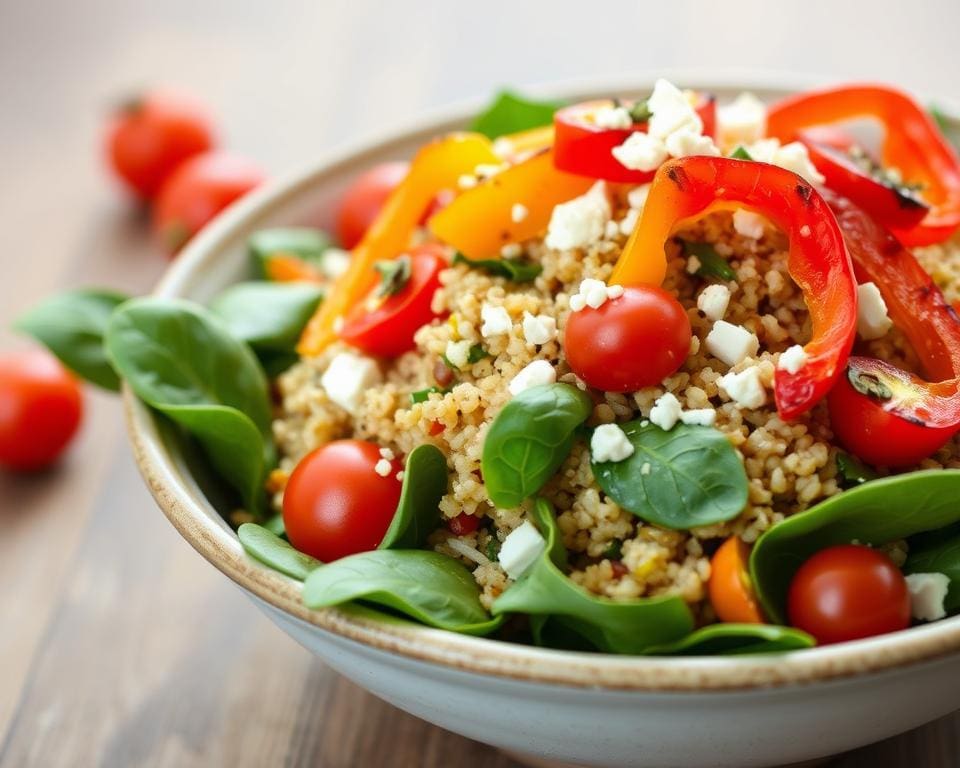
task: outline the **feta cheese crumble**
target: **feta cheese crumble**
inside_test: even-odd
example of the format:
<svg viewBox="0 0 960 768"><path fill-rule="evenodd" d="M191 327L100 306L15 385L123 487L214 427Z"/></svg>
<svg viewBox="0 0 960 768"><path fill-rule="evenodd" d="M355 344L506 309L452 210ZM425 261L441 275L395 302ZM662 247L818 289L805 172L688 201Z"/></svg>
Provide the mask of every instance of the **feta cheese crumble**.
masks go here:
<svg viewBox="0 0 960 768"><path fill-rule="evenodd" d="M591 278L581 280L578 293L570 297L569 305L572 311L580 311L588 306L595 309L599 308L608 300L619 298L624 292L623 286L617 285L607 286L603 281Z"/></svg>
<svg viewBox="0 0 960 768"><path fill-rule="evenodd" d="M730 104L719 107L717 111L717 125L718 139L723 146L730 147L737 145L747 145L762 139L766 130L766 109L763 103L751 93L743 92Z"/></svg>
<svg viewBox="0 0 960 768"><path fill-rule="evenodd" d="M736 365L748 357L755 356L759 349L759 341L756 335L741 326L735 325L720 319L714 325L705 340L706 348L712 355L731 367Z"/></svg>
<svg viewBox="0 0 960 768"><path fill-rule="evenodd" d="M950 585L950 579L943 573L917 573L905 576L911 602L911 612L912 618L922 621L934 621L944 618L947 614L944 604Z"/></svg>
<svg viewBox="0 0 960 768"><path fill-rule="evenodd" d="M554 207L548 227L545 243L548 248L559 250L567 250L586 247L603 239L607 221L611 218L611 209L604 181L598 181L584 195Z"/></svg>
<svg viewBox="0 0 960 768"><path fill-rule="evenodd" d="M670 134L664 142L666 150L671 157L678 158L696 155L717 156L721 154L711 137L700 134L689 129L683 129Z"/></svg>
<svg viewBox="0 0 960 768"><path fill-rule="evenodd" d="M383 382L382 375L376 362L370 358L348 352L340 352L332 359L327 369L321 377L320 383L330 400L352 415L357 414L363 402L365 391Z"/></svg>
<svg viewBox="0 0 960 768"><path fill-rule="evenodd" d="M481 309L481 315L482 325L480 331L482 337L489 338L509 333L513 326L512 320L504 307L484 304Z"/></svg>
<svg viewBox="0 0 960 768"><path fill-rule="evenodd" d="M610 129L628 129L632 127L633 121L629 111L625 108L620 106L607 106L605 105L600 107L593 112L593 120L595 125L601 128Z"/></svg>
<svg viewBox="0 0 960 768"><path fill-rule="evenodd" d="M783 146L776 138L758 140L745 148L754 161L773 164L796 173L810 183L820 184L825 180L810 160L806 147L799 142L792 142Z"/></svg>
<svg viewBox="0 0 960 768"><path fill-rule="evenodd" d="M670 134L684 129L697 133L702 133L703 125L699 116L686 95L674 85L662 78L656 81L652 93L647 102L651 115L648 125L649 135L665 140Z"/></svg>
<svg viewBox="0 0 960 768"><path fill-rule="evenodd" d="M708 408L692 409L683 411L680 415L680 421L686 425L713 426L716 420L716 409L709 407Z"/></svg>
<svg viewBox="0 0 960 768"><path fill-rule="evenodd" d="M535 360L518 372L509 383L508 388L511 394L515 396L529 388L543 384L550 384L556 381L556 371L547 360Z"/></svg>
<svg viewBox="0 0 960 768"><path fill-rule="evenodd" d="M727 395L739 408L754 409L762 407L767 401L767 395L760 376L760 370L754 365L741 372L730 372L718 379L717 383L721 391Z"/></svg>
<svg viewBox="0 0 960 768"><path fill-rule="evenodd" d="M801 345L794 345L782 352L778 360L778 368L792 374L796 373L803 368L809 358Z"/></svg>
<svg viewBox="0 0 960 768"><path fill-rule="evenodd" d="M382 447L379 451L380 456L385 459L393 461L396 457L392 449L386 447Z"/></svg>
<svg viewBox="0 0 960 768"><path fill-rule="evenodd" d="M627 195L627 200L628 204L632 210L641 211L645 204L651 187L651 183L645 183L630 190Z"/></svg>
<svg viewBox="0 0 960 768"><path fill-rule="evenodd" d="M390 461L385 458L379 459L374 468L376 473L382 477L388 477L392 471L392 466Z"/></svg>
<svg viewBox="0 0 960 768"><path fill-rule="evenodd" d="M462 369L467 366L472 342L468 340L463 340L459 341L448 341L445 351L445 355L448 361L458 369Z"/></svg>
<svg viewBox="0 0 960 768"><path fill-rule="evenodd" d="M876 284L871 282L858 285L857 289L858 307L858 318L857 322L858 334L865 340L871 340L880 338L888 332L893 324L887 313L887 306Z"/></svg>
<svg viewBox="0 0 960 768"><path fill-rule="evenodd" d="M546 541L536 528L528 521L524 521L521 525L508 534L502 543L498 557L500 565L511 579L517 579L533 564L546 547Z"/></svg>
<svg viewBox="0 0 960 768"><path fill-rule="evenodd" d="M728 308L731 296L731 291L726 285L720 284L711 284L704 288L698 296L697 301L697 307L707 318L713 321L722 320Z"/></svg>
<svg viewBox="0 0 960 768"><path fill-rule="evenodd" d="M733 215L733 226L735 231L742 236L756 240L758 240L764 235L765 221L764 217L752 211L745 209L737 209Z"/></svg>
<svg viewBox="0 0 960 768"><path fill-rule="evenodd" d="M682 410L680 402L673 394L668 392L658 398L650 412L649 419L651 423L666 431L671 430L681 418Z"/></svg>
<svg viewBox="0 0 960 768"><path fill-rule="evenodd" d="M525 220L529 216L529 211L527 207L521 203L515 203L511 208L511 220L515 223L519 223Z"/></svg>
<svg viewBox="0 0 960 768"><path fill-rule="evenodd" d="M634 453L635 449L623 430L616 424L603 424L596 427L591 438L590 446L591 458L594 462L619 462L628 458Z"/></svg>
<svg viewBox="0 0 960 768"><path fill-rule="evenodd" d="M522 329L527 342L534 345L542 345L551 341L556 337L557 331L556 319L547 315L539 315L535 316L525 310L522 323Z"/></svg>
<svg viewBox="0 0 960 768"><path fill-rule="evenodd" d="M321 264L321 270L326 277L333 279L340 277L346 271L350 264L351 256L350 252L339 248L328 248L323 254Z"/></svg>
<svg viewBox="0 0 960 768"><path fill-rule="evenodd" d="M640 131L632 133L622 144L614 147L611 151L615 159L627 169L647 172L656 170L670 156L666 146L662 140Z"/></svg>

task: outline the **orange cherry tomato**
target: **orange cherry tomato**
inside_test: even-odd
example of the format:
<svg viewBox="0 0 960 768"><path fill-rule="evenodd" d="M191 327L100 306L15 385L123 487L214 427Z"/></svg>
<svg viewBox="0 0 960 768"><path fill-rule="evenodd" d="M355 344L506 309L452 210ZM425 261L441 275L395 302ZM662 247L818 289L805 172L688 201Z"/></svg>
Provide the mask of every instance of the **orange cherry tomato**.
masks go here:
<svg viewBox="0 0 960 768"><path fill-rule="evenodd" d="M397 161L385 163L375 166L357 177L347 189L341 201L336 220L336 230L341 246L346 249L351 249L358 244L392 192L406 176L409 170L409 163Z"/></svg>
<svg viewBox="0 0 960 768"><path fill-rule="evenodd" d="M156 90L125 104L112 118L107 130L106 142L108 158L114 172L132 192L142 199L149 200L155 196L164 181L182 162L195 155L210 150L215 144L215 133L211 119L205 108L188 96L167 90Z"/></svg>
<svg viewBox="0 0 960 768"><path fill-rule="evenodd" d="M710 601L718 617L722 622L735 623L766 623L750 581L748 564L750 550L747 544L735 535L726 540L716 552L711 560L711 573L708 585L708 590Z"/></svg>

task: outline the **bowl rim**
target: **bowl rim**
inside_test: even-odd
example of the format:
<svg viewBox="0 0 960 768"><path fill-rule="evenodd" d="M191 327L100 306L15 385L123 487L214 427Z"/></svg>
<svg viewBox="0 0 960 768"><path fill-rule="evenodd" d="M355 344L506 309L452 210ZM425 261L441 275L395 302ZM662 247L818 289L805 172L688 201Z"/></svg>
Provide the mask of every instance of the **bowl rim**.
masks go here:
<svg viewBox="0 0 960 768"><path fill-rule="evenodd" d="M124 385L122 394L128 434L140 472L162 511L187 542L227 577L274 608L324 631L380 650L462 671L534 683L638 692L712 692L777 687L839 680L941 659L960 651L960 616L874 638L777 655L732 657L671 657L627 656L552 650L445 632L347 607L310 610L302 604L300 583L246 556L237 537L209 504L200 502L183 481L176 459L165 447L149 409ZM479 106L477 99L430 111L403 126L328 151L309 166L269 184L232 205L191 242L166 271L152 295L178 297L196 273L210 267L224 245L240 235L258 219L345 165L363 165L370 156L459 127ZM795 74L734 71L720 73L685 69L607 78L586 79L532 86L523 90L534 96L583 98L599 93L631 92L650 87L657 76L715 91L748 90L781 93L818 84L819 79Z"/></svg>

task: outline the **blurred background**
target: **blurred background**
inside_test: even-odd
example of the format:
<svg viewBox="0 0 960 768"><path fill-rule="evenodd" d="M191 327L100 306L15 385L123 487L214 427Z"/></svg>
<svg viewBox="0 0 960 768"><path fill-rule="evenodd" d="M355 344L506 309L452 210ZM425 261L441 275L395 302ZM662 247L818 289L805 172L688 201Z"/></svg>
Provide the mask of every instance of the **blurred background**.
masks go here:
<svg viewBox="0 0 960 768"><path fill-rule="evenodd" d="M112 107L144 87L165 84L187 89L208 105L222 127L224 145L261 163L273 177L302 168L341 144L403 126L429 109L457 101L482 99L504 84L535 92L543 83L688 70L712 76L802 74L814 81L885 80L946 104L960 100L958 44L960 5L956 0L786 1L730 0L724 3L539 0L487 0L482 3L337 0L310 2L90 0L0 1L0 351L22 343L8 328L13 318L50 292L79 285L106 285L134 293L146 292L169 262L149 236L146 213L128 199L107 172L102 150L104 120ZM143 489L125 444L119 405L113 397L87 390L87 423L64 461L52 471L26 477L0 472L0 719L0 765L446 765L454 749L459 764L510 767L508 758L402 715L338 678L260 618L236 590L178 539ZM950 765L960 751L960 719L952 718L841 760L837 765Z"/></svg>

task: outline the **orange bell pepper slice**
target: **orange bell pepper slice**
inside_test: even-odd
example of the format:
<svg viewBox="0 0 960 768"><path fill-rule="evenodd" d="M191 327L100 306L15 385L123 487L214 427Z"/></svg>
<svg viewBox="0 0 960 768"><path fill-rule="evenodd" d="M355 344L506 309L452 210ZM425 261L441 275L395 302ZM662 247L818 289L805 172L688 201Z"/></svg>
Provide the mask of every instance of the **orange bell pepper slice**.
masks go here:
<svg viewBox="0 0 960 768"><path fill-rule="evenodd" d="M499 258L502 246L536 237L547 227L554 207L586 192L595 181L555 169L552 150L541 151L478 184L459 195L453 202L430 219L429 228L436 237L472 259ZM526 207L525 216L514 222L513 207L518 203Z"/></svg>
<svg viewBox="0 0 960 768"><path fill-rule="evenodd" d="M365 296L376 282L377 276L373 266L376 261L395 258L409 246L411 236L428 207L440 191L456 188L459 177L473 172L477 165L498 163L499 159L493 151L490 140L477 133L455 133L435 140L421 148L412 163L408 175L391 194L380 213L353 252L349 267L338 279L305 328L296 351L303 356L316 356L335 340L337 322L355 304Z"/></svg>
<svg viewBox="0 0 960 768"><path fill-rule="evenodd" d="M664 246L677 229L716 210L746 208L765 216L787 234L790 244L788 261L789 273L801 289L812 320L813 336L804 348L808 360L795 374L782 369L776 372L774 391L778 411L784 420L796 418L822 400L844 368L856 334L857 308L856 283L850 258L836 220L828 205L810 184L790 171L768 164L717 157L695 156L666 162L657 172L639 221L616 264L609 283L622 285L661 284L668 268Z"/></svg>
<svg viewBox="0 0 960 768"><path fill-rule="evenodd" d="M498 137L494 142L494 151L503 159L513 162L517 162L525 157L548 148L554 143L554 128L552 124Z"/></svg>
<svg viewBox="0 0 960 768"><path fill-rule="evenodd" d="M315 266L296 256L280 255L270 256L264 263L264 272L267 279L273 282L299 282L322 283L326 280Z"/></svg>

